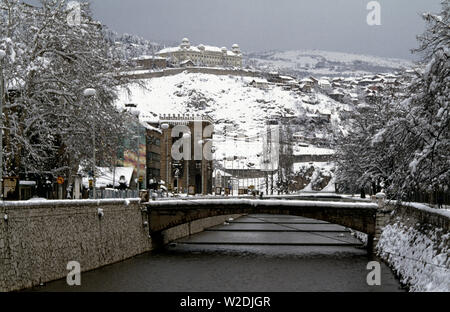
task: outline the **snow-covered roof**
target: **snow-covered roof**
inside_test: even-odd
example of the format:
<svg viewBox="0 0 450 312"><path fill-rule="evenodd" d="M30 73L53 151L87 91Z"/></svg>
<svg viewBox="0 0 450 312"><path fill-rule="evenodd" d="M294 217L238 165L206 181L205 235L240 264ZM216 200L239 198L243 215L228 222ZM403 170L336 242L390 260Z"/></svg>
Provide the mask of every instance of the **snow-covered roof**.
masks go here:
<svg viewBox="0 0 450 312"><path fill-rule="evenodd" d="M134 60L145 60L149 59L156 60L166 60L166 58L164 57L148 55L144 55L131 59Z"/></svg>
<svg viewBox="0 0 450 312"><path fill-rule="evenodd" d="M197 52L200 53L204 51L208 52L223 53L222 48L206 45L198 45L200 46L195 47L197 46L181 47L182 46L175 47L171 47L165 48L157 52L158 55L164 54L168 54L173 53L185 51L193 52ZM241 55L228 50L227 51L226 49L227 56L236 56Z"/></svg>
<svg viewBox="0 0 450 312"><path fill-rule="evenodd" d="M231 177L232 175L223 171L224 170L216 169L218 170L214 170L213 173L213 177L216 177L216 174L220 175L218 176L227 177Z"/></svg>
<svg viewBox="0 0 450 312"><path fill-rule="evenodd" d="M145 128L149 130L158 132L158 133L162 134L162 130L158 128L154 127L149 124L147 123L149 122L141 122L141 125L145 127Z"/></svg>
<svg viewBox="0 0 450 312"><path fill-rule="evenodd" d="M300 171L300 169L307 167L313 167L321 169L330 171L331 170L335 167L335 164L331 162L295 162L297 163L293 163L293 171L296 172Z"/></svg>
<svg viewBox="0 0 450 312"><path fill-rule="evenodd" d="M296 155L331 155L335 154L335 150L326 148L321 148L313 146L303 147L295 146L294 149L293 154Z"/></svg>

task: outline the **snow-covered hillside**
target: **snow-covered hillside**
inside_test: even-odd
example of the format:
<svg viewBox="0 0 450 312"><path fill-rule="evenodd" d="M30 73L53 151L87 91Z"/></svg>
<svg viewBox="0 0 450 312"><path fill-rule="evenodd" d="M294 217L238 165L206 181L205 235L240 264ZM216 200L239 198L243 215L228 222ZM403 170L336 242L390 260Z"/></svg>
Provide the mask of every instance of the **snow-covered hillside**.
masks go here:
<svg viewBox="0 0 450 312"><path fill-rule="evenodd" d="M218 155L222 153L221 149L227 152L235 148L239 150L232 152L246 154L250 148L256 153L255 146L250 147L240 143L238 147L232 147L224 142L220 143L221 135L226 134L227 137L242 136L258 137L261 131L265 130L267 120L271 118L304 116L321 113L331 115L331 123L337 130L339 126L339 111L352 109L348 105L337 102L322 93L316 93L318 104L310 104L303 102L309 100L310 95L299 92L285 90L280 86L271 83L267 88L259 88L249 85L254 80L267 83L266 79L235 76L226 76L184 72L177 75L141 80L144 86L135 83L129 86L130 93L120 89L117 105L122 108L127 103L135 103L140 111L142 120L157 120L159 114L207 114L215 120L215 127Z"/></svg>
<svg viewBox="0 0 450 312"><path fill-rule="evenodd" d="M341 124L339 112L343 110L351 110L353 106L339 102L318 91L307 93L299 91L286 90L280 85L268 83L266 79L246 77L184 72L176 75L140 80L141 84L135 83L129 85L129 93L124 89L120 90L117 106L122 107L127 103L134 103L141 113L140 117L142 121L153 121L158 120L160 114L206 114L213 118L215 123L214 147L216 151L214 155L217 160L234 156L246 157L246 161L228 162L222 162L225 167L244 168L246 163L253 162L256 168L260 168L262 159L257 157L263 150L263 137L260 133L267 130L266 125L267 120L279 119L290 120L289 125L291 131L295 134L296 140L292 140L294 155L303 154L323 154L316 151L326 151L328 155L333 153L331 149L319 148L307 144L298 138L320 137L322 141L335 131L341 131ZM313 119L322 113L331 117L325 122L317 122ZM266 86L262 88L251 85L253 79ZM309 104L312 95L316 98L315 104ZM249 141L244 140L244 136L250 137Z"/></svg>
<svg viewBox="0 0 450 312"><path fill-rule="evenodd" d="M257 69L273 71L277 71L302 77L310 75L319 76L359 76L384 72L393 72L412 67L412 62L406 60L355 54L314 50L292 50L290 51L272 51L247 54L245 58L246 64Z"/></svg>

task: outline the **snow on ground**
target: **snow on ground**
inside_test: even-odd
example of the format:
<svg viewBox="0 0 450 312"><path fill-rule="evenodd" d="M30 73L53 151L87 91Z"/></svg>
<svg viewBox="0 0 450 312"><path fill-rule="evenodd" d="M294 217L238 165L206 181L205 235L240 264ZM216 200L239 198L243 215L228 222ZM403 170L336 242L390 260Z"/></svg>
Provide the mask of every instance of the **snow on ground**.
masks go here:
<svg viewBox="0 0 450 312"><path fill-rule="evenodd" d="M409 286L410 290L415 292L432 291L437 291L450 292L450 252L449 247L450 233L443 233L441 228L428 229L424 235L424 231L419 231L415 228L404 224L399 219L393 224L388 224L383 231L377 246L380 256L388 262L396 273L401 277L401 282Z"/></svg>

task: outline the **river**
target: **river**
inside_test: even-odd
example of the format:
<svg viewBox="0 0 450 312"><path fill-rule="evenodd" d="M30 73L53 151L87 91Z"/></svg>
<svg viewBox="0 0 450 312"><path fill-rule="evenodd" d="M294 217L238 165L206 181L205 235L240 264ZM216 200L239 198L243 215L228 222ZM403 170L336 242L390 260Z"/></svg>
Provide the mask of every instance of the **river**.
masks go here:
<svg viewBox="0 0 450 312"><path fill-rule="evenodd" d="M381 262L381 286L368 286L366 279L370 271L366 267L371 258L360 242L346 228L321 221L299 217L290 216L256 215L245 216L169 244L164 250L151 252L121 262L81 274L81 286L68 286L65 279L52 282L32 289L32 291L152 291L162 291L185 292L192 291L207 292L211 291L226 292L267 292L330 291L346 292L373 291L404 291L391 270Z"/></svg>

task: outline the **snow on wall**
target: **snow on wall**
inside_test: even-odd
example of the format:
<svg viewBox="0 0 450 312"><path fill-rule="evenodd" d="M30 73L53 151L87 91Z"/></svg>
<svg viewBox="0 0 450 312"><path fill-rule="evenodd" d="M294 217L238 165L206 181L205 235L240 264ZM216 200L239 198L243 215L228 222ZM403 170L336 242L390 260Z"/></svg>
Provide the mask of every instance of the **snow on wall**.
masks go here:
<svg viewBox="0 0 450 312"><path fill-rule="evenodd" d="M247 204L255 206L267 206L302 207L325 207L348 208L364 208L373 209L379 207L374 203L363 203L341 202L319 201L295 200L276 200L240 199L232 198L230 199L200 199L168 200L170 201L164 200L151 201L145 204L151 207L166 206L173 206L206 205L204 206L213 205L237 205L241 204L243 205Z"/></svg>
<svg viewBox="0 0 450 312"><path fill-rule="evenodd" d="M439 291L450 292L450 234L448 230L448 226L441 227L425 223L421 220L413 215L393 212L393 216L388 224L384 228L377 246L379 256L388 263L400 278L401 282L409 287L409 290L414 292L429 291Z"/></svg>

